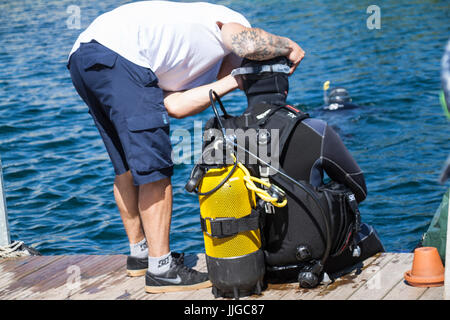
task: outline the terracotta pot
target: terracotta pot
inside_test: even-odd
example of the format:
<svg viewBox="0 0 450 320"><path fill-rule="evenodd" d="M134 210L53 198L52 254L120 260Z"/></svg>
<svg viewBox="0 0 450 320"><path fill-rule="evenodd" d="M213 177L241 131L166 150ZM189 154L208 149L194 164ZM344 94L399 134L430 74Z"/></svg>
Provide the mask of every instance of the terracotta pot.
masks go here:
<svg viewBox="0 0 450 320"><path fill-rule="evenodd" d="M438 252L435 247L423 247L415 249L414 254L412 269L404 273L404 277L407 283L416 287L436 287L444 285L444 268Z"/></svg>

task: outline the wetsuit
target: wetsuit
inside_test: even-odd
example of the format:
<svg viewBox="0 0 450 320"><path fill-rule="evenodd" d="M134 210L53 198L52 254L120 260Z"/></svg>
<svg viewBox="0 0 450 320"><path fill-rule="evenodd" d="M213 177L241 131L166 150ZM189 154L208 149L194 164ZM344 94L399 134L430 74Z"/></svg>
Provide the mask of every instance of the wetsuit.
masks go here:
<svg viewBox="0 0 450 320"><path fill-rule="evenodd" d="M367 192L364 176L360 168L336 132L324 121L308 117L303 113L279 100L269 103L262 101L252 104L244 111L243 115L236 118L224 121L224 127L247 127L245 123L247 118L250 127L257 125L270 130L279 129L280 168L294 180L307 182L316 188L324 185L324 172L333 181L344 185L349 188L354 195L357 202L361 202L366 198ZM263 231L265 235L266 264L273 266L291 265L299 262L295 252L299 246L306 245L312 259L320 260L324 255L327 236L322 213L315 205L307 208L310 204L308 198L302 198L304 193L293 195L294 190L281 182L279 175L274 175L269 179L287 193L287 205L283 207L272 208L265 205L265 226ZM332 212L328 210L330 227L331 254L336 254L348 247L351 236L357 228L353 221L354 213L348 210L340 211L347 206L343 204L338 206L333 206ZM263 176L264 168L250 165L254 174Z"/></svg>
<svg viewBox="0 0 450 320"><path fill-rule="evenodd" d="M307 181L317 187L323 184L324 172L333 180L349 187L354 194L358 202L362 201L366 198L367 190L363 173L353 157L343 143L339 136L325 121L313 118L307 118L299 122L294 129L283 148L283 152L280 156L280 163L285 172L296 180L300 180ZM243 114L249 113L255 115L262 114L271 108L271 104L260 103L249 107Z"/></svg>
<svg viewBox="0 0 450 320"><path fill-rule="evenodd" d="M307 118L298 125L292 135L285 148L285 152L281 158L281 165L288 174L297 180L303 180L308 181L315 186L319 186L323 183L324 171L333 180L344 184L352 190L358 202L362 201L366 198L367 190L363 173L358 165L336 132L325 122L321 120L312 118Z"/></svg>

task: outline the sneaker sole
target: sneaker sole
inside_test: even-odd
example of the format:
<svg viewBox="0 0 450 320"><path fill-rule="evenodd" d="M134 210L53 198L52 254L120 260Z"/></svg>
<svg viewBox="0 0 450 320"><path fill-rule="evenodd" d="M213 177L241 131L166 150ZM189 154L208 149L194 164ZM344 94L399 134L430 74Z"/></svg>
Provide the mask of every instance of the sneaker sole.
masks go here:
<svg viewBox="0 0 450 320"><path fill-rule="evenodd" d="M185 291L196 290L211 287L212 285L211 281L207 280L207 281L199 283L192 285L180 285L158 286L145 286L145 291L148 293L161 293L170 292Z"/></svg>
<svg viewBox="0 0 450 320"><path fill-rule="evenodd" d="M132 270L128 270L127 268L127 272L126 270L128 276L132 277L136 277L145 276L147 269L147 268L144 269Z"/></svg>

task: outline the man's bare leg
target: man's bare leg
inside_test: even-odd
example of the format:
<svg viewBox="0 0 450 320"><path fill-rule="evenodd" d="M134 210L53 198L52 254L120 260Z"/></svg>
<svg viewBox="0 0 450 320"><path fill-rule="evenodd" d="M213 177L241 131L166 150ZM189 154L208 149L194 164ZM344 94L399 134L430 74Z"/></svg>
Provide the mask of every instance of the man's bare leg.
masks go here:
<svg viewBox="0 0 450 320"><path fill-rule="evenodd" d="M130 171L128 171L121 175L116 175L114 183L114 195L128 238L131 245L139 242L145 238L138 207L138 187L133 184L133 179Z"/></svg>
<svg viewBox="0 0 450 320"><path fill-rule="evenodd" d="M169 239L172 209L172 187L170 178L166 178L158 181L139 186L138 199L138 206L148 246L148 254L152 257L159 257L169 253L170 251Z"/></svg>
<svg viewBox="0 0 450 320"><path fill-rule="evenodd" d="M143 185L139 187L139 208L148 244L149 253L148 262L148 270L145 277L145 292L154 293L185 290L191 290L204 288L212 286L207 273L201 273L185 266L184 264L172 259L169 242L170 228L172 209L172 187L170 178L166 178L156 182Z"/></svg>

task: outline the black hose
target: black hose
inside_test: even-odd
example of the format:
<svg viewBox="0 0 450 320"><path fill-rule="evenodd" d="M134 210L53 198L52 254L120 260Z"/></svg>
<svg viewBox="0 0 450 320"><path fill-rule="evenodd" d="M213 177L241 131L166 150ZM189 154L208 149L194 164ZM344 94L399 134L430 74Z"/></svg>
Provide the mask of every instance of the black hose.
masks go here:
<svg viewBox="0 0 450 320"><path fill-rule="evenodd" d="M236 160L233 166L233 167L226 177L216 186L212 189L206 192L199 192L197 189L196 192L197 194L202 196L206 196L211 194L218 190L218 189L224 185L226 181L230 178L235 171L237 167L237 162Z"/></svg>
<svg viewBox="0 0 450 320"><path fill-rule="evenodd" d="M221 130L224 137L225 139L225 130L222 122L217 110L214 99L213 95L215 96L220 105L222 109L222 111L225 110L221 101L220 102L220 98L216 92L211 89L209 92L209 96L211 104L212 107Z"/></svg>
<svg viewBox="0 0 450 320"><path fill-rule="evenodd" d="M217 110L212 95L215 97L217 102L218 102L221 109L225 118L230 118L230 116L227 112L225 108L220 99L220 97L216 92L211 89L209 93L210 100L212 105L214 104L213 108ZM215 111L216 115L217 117L218 115Z"/></svg>

